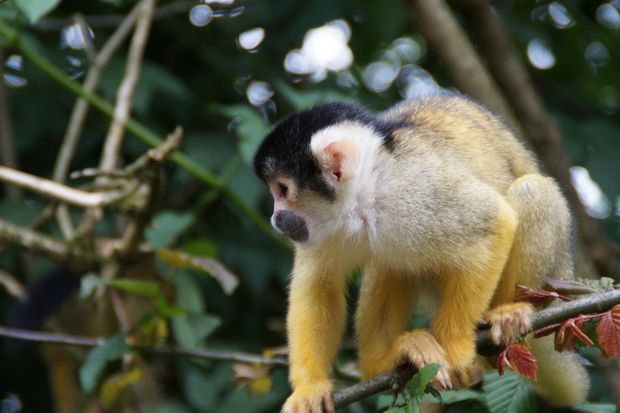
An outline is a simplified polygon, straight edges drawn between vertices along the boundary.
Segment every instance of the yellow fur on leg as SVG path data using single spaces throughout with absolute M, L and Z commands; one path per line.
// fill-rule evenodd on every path
M 369 265 L 365 270 L 356 315 L 356 329 L 358 344 L 358 357 L 363 378 L 366 379 L 388 371 L 395 367 L 396 357 L 393 348 L 397 337 L 405 331 L 413 303 L 417 294 L 417 289 L 414 280 L 404 274 L 398 274 L 387 271 L 382 272 Z
M 498 283 L 510 251 L 517 224 L 515 212 L 504 200 L 498 198 L 498 213 L 496 221 L 490 231 L 488 251 L 482 251 L 478 260 L 484 264 L 464 269 L 453 270 L 443 275 L 442 281 L 441 304 L 433 322 L 432 331 L 440 345 L 445 349 L 453 380 L 453 386 L 465 386 L 469 384 L 471 368 L 475 358 L 475 341 L 476 325 L 481 319 L 484 312 L 488 307 Z M 476 257 L 472 257 L 472 263 L 476 262 Z M 485 258 L 484 253 L 490 254 Z
M 346 272 L 335 265 L 322 267 L 319 260 L 304 251 L 297 251 L 294 266 L 290 290 L 287 321 L 290 353 L 290 380 L 294 391 L 283 408 L 284 413 L 303 413 L 333 411 L 331 399 L 331 384 L 329 380 L 329 371 L 339 345 L 346 318 L 346 303 L 345 298 Z M 316 410 L 322 405 L 328 410 Z

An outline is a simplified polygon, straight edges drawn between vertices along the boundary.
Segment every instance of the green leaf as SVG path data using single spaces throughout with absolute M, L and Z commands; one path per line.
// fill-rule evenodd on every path
M 200 286 L 194 277 L 187 271 L 183 270 L 172 280 L 176 286 L 176 305 L 192 313 L 204 313 L 205 305 Z
M 178 316 L 182 316 L 186 314 L 186 311 L 182 308 L 171 306 L 169 304 L 163 296 L 159 296 L 153 302 L 153 303 L 157 311 L 163 316 L 167 318 L 177 317 Z
M 438 363 L 434 363 L 426 366 L 417 372 L 409 382 L 407 385 L 407 387 L 412 397 L 416 398 L 421 399 L 425 392 L 425 390 L 441 367 Z
M 153 281 L 142 281 L 130 279 L 116 278 L 106 282 L 106 285 L 112 288 L 128 293 L 140 296 L 155 299 L 161 296 L 159 285 Z
M 107 340 L 103 345 L 93 348 L 88 354 L 80 370 L 80 381 L 82 388 L 86 393 L 90 393 L 95 389 L 104 369 L 108 362 L 118 359 L 130 350 L 124 340 L 124 336 L 118 335 Z
M 171 266 L 179 268 L 187 268 L 195 270 L 201 273 L 207 273 L 217 280 L 226 294 L 228 295 L 232 294 L 238 285 L 239 281 L 236 275 L 232 273 L 229 269 L 220 262 L 212 258 L 187 254 L 182 251 L 166 249 L 161 249 L 157 251 L 157 257 Z
M 501 376 L 496 372 L 485 375 L 483 388 L 485 405 L 491 413 L 527 413 L 536 411 L 537 399 L 527 380 L 518 374 L 513 372 L 508 372 Z
M 239 150 L 244 161 L 249 165 L 263 137 L 269 132 L 269 126 L 263 118 L 255 109 L 248 105 L 214 105 L 214 111 L 238 122 L 235 131 L 239 139 Z
M 170 244 L 186 230 L 194 221 L 194 216 L 190 213 L 179 213 L 172 211 L 162 211 L 157 214 L 146 231 L 145 238 L 156 248 L 163 248 Z
M 581 411 L 595 413 L 617 413 L 617 408 L 615 404 L 605 403 L 584 403 L 575 407 L 576 410 Z
M 38 20 L 48 13 L 55 7 L 60 3 L 60 0 L 15 0 L 16 5 L 24 14 L 28 19 L 31 24 L 35 24 Z
M 182 347 L 191 348 L 195 348 L 202 347 L 205 339 L 213 333 L 221 323 L 220 319 L 216 317 L 204 314 L 188 314 L 181 317 L 176 317 L 172 319 L 172 325 L 175 338 Z
M 424 396 L 423 401 L 433 402 L 440 398 L 441 403 L 447 405 L 467 400 L 483 400 L 483 396 L 482 393 L 467 389 L 462 390 L 446 391 L 439 391 L 439 397 L 437 397 L 433 394 L 428 394 Z

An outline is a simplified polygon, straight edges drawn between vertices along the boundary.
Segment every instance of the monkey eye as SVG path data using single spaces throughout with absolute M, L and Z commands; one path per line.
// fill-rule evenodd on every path
M 286 197 L 288 193 L 288 187 L 285 185 L 281 183 L 278 183 L 277 187 L 278 189 L 278 195 L 283 198 L 287 198 Z

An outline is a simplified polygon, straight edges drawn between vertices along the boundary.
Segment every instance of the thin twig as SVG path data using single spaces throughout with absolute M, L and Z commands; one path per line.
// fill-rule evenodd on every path
M 53 179 L 58 182 L 63 183 L 66 178 L 82 132 L 89 109 L 89 101 L 83 96 L 79 96 L 76 101 L 66 130 L 54 168 Z M 105 43 L 98 54 L 94 58 L 83 85 L 84 92 L 93 93 L 99 83 L 103 71 L 114 54 L 129 34 L 139 15 L 140 8 L 138 3 L 121 22 L 118 27 Z M 57 210 L 57 219 L 65 239 L 72 239 L 75 233 L 67 207 L 61 204 Z
M 0 166 L 0 180 L 41 194 L 59 201 L 86 208 L 101 207 L 114 203 L 127 196 L 129 193 L 122 191 L 112 191 L 93 193 L 72 188 L 47 179 L 42 178 L 9 168 Z
M 178 1 L 163 5 L 156 10 L 154 17 L 155 20 L 160 20 L 184 14 L 197 4 L 195 0 Z M 99 29 L 109 29 L 116 28 L 127 17 L 123 14 L 108 14 L 102 15 L 85 16 L 86 22 L 90 28 Z M 64 18 L 46 18 L 35 25 L 35 28 L 40 31 L 58 31 L 71 24 L 70 19 Z
M 3 74 L 4 62 L 4 48 L 0 45 L 0 164 L 4 165 L 11 168 L 17 168 L 18 164 L 12 131 L 12 125 L 9 108 L 7 92 Z M 9 199 L 16 200 L 21 199 L 21 192 L 19 188 L 13 187 L 7 187 L 7 195 Z
M 212 350 L 208 349 L 199 349 L 181 348 L 173 346 L 163 346 L 158 348 L 136 347 L 129 347 L 133 350 L 150 355 L 161 356 L 178 356 L 214 360 L 228 362 L 234 362 L 250 364 L 259 364 L 276 367 L 287 367 L 288 365 L 286 358 L 280 356 L 272 357 L 267 357 L 245 352 Z M 106 342 L 107 338 L 94 338 L 64 334 L 33 331 L 0 326 L 0 336 L 10 338 L 28 341 L 50 344 L 75 346 L 87 348 L 101 346 Z
M 122 257 L 132 253 L 143 237 L 144 229 L 149 222 L 153 212 L 155 202 L 159 188 L 159 167 L 161 163 L 168 159 L 180 144 L 183 136 L 183 131 L 181 127 L 177 127 L 160 146 L 149 150 L 146 157 L 150 164 L 156 163 L 152 165 L 141 166 L 144 168 L 151 166 L 146 186 L 148 190 L 147 200 L 144 207 L 131 221 L 124 232 L 119 252 Z M 142 162 L 139 158 L 134 164 L 130 165 L 127 170 L 137 169 Z
M 97 53 L 96 48 L 92 40 L 88 26 L 84 17 L 81 13 L 76 13 L 73 17 L 73 19 L 77 25 L 81 33 L 82 38 L 85 44 L 85 51 L 88 59 L 92 62 L 95 58 Z
M 103 46 L 95 58 L 84 82 L 83 91 L 87 93 L 93 93 L 98 85 L 103 70 L 107 65 L 114 54 L 129 34 L 139 14 L 140 8 L 136 5 L 132 10 L 125 18 Z M 53 178 L 55 181 L 64 182 L 69 170 L 71 161 L 74 155 L 75 149 L 80 136 L 89 107 L 89 102 L 85 97 L 81 96 L 76 100 L 71 116 L 54 169 Z
M 3 285 L 7 292 L 14 297 L 21 301 L 25 301 L 27 297 L 27 293 L 26 289 L 20 281 L 15 277 L 4 270 L 0 269 L 0 285 Z
M 113 170 L 118 166 L 122 143 L 130 113 L 134 90 L 137 84 L 141 68 L 142 60 L 147 41 L 156 0 L 141 0 L 137 5 L 139 12 L 128 53 L 124 76 L 118 89 L 116 100 L 111 121 L 103 148 L 99 168 L 105 172 Z M 97 209 L 87 211 L 79 227 L 78 234 L 80 236 L 90 233 L 102 215 L 102 211 Z M 107 180 L 103 177 L 97 180 L 98 184 L 104 184 Z
M 120 150 L 125 129 L 125 125 L 129 116 L 133 95 L 139 76 L 143 56 L 152 20 L 155 4 L 155 0 L 141 0 L 139 4 L 140 12 L 135 28 L 128 54 L 125 74 L 119 87 L 112 121 L 104 144 L 103 153 L 100 164 L 100 169 L 106 171 L 114 169 L 117 165 Z
M 8 243 L 18 247 L 31 253 L 41 255 L 48 258 L 57 263 L 74 269 L 78 272 L 94 268 L 97 262 L 97 258 L 89 252 L 84 250 L 77 245 L 69 246 L 52 238 L 27 228 L 20 227 L 0 219 L 0 243 Z

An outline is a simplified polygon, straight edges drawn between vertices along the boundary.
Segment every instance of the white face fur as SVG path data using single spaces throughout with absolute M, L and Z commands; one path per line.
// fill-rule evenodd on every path
M 331 201 L 308 191 L 298 190 L 291 179 L 277 179 L 269 185 L 274 197 L 274 213 L 271 224 L 277 229 L 275 218 L 278 211 L 288 210 L 293 212 L 304 220 L 307 226 L 308 238 L 299 244 L 308 246 L 319 245 L 332 235 L 337 233 L 341 239 L 365 238 L 372 236 L 374 229 L 374 196 L 377 183 L 376 160 L 383 148 L 381 136 L 372 128 L 360 123 L 347 121 L 322 129 L 311 138 L 311 153 L 317 159 L 325 180 L 335 190 L 336 198 Z M 282 196 L 282 184 L 286 187 L 286 196 Z

